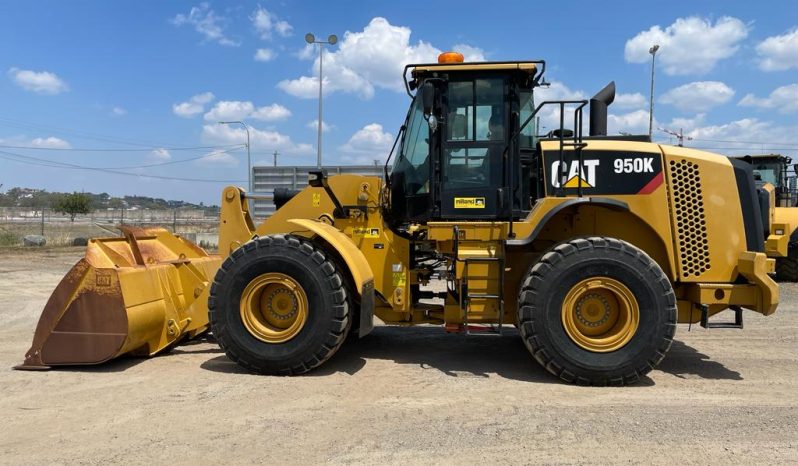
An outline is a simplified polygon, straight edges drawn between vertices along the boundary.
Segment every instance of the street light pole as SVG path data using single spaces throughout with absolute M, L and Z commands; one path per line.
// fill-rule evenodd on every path
M 319 94 L 318 117 L 317 125 L 318 129 L 317 144 L 317 168 L 321 168 L 322 164 L 322 131 L 323 89 L 323 52 L 325 44 L 333 45 L 337 43 L 337 35 L 330 35 L 327 41 L 318 41 L 312 33 L 305 34 L 305 39 L 308 44 L 319 44 Z
M 235 124 L 239 124 L 243 126 L 246 132 L 247 138 L 246 146 L 247 150 L 247 156 L 248 178 L 248 192 L 253 193 L 252 176 L 251 156 L 250 143 L 250 132 L 248 126 L 244 122 L 240 121 L 220 121 L 217 123 L 226 125 Z
M 656 54 L 659 49 L 660 45 L 654 44 L 649 50 L 649 52 L 652 56 L 651 74 L 650 93 L 650 104 L 649 127 L 649 138 L 652 139 L 653 129 L 653 116 L 654 84 L 655 62 L 655 58 Z

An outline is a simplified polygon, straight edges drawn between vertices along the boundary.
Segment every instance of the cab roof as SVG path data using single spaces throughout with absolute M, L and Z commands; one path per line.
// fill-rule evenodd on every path
M 545 61 L 541 60 L 531 60 L 529 61 L 485 62 L 450 62 L 444 63 L 410 64 L 406 65 L 403 73 L 408 93 L 412 97 L 411 91 L 417 88 L 419 84 L 419 80 L 432 73 L 439 72 L 503 71 L 510 72 L 516 71 L 527 74 L 537 82 L 541 79 L 545 69 Z M 407 73 L 409 69 L 411 72 L 411 77 L 407 80 Z

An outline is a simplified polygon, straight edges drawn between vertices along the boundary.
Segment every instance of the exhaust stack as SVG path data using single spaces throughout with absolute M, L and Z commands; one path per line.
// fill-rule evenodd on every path
M 590 119 L 589 136 L 607 136 L 607 109 L 609 105 L 613 103 L 615 96 L 616 90 L 614 81 L 612 81 L 600 91 L 590 99 Z

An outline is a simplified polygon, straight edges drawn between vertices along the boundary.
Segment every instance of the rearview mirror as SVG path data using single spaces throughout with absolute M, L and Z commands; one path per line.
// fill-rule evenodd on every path
M 433 108 L 435 93 L 434 85 L 428 81 L 421 86 L 420 90 L 422 102 L 423 110 L 424 115 L 431 115 Z

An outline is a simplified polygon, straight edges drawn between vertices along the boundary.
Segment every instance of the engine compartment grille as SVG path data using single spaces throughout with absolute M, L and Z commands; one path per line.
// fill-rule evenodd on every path
M 675 211 L 676 223 L 676 230 L 681 266 L 681 274 L 683 278 L 698 277 L 711 268 L 710 260 L 702 188 L 698 165 L 686 160 L 671 160 L 669 164 L 672 184 L 673 207 Z

